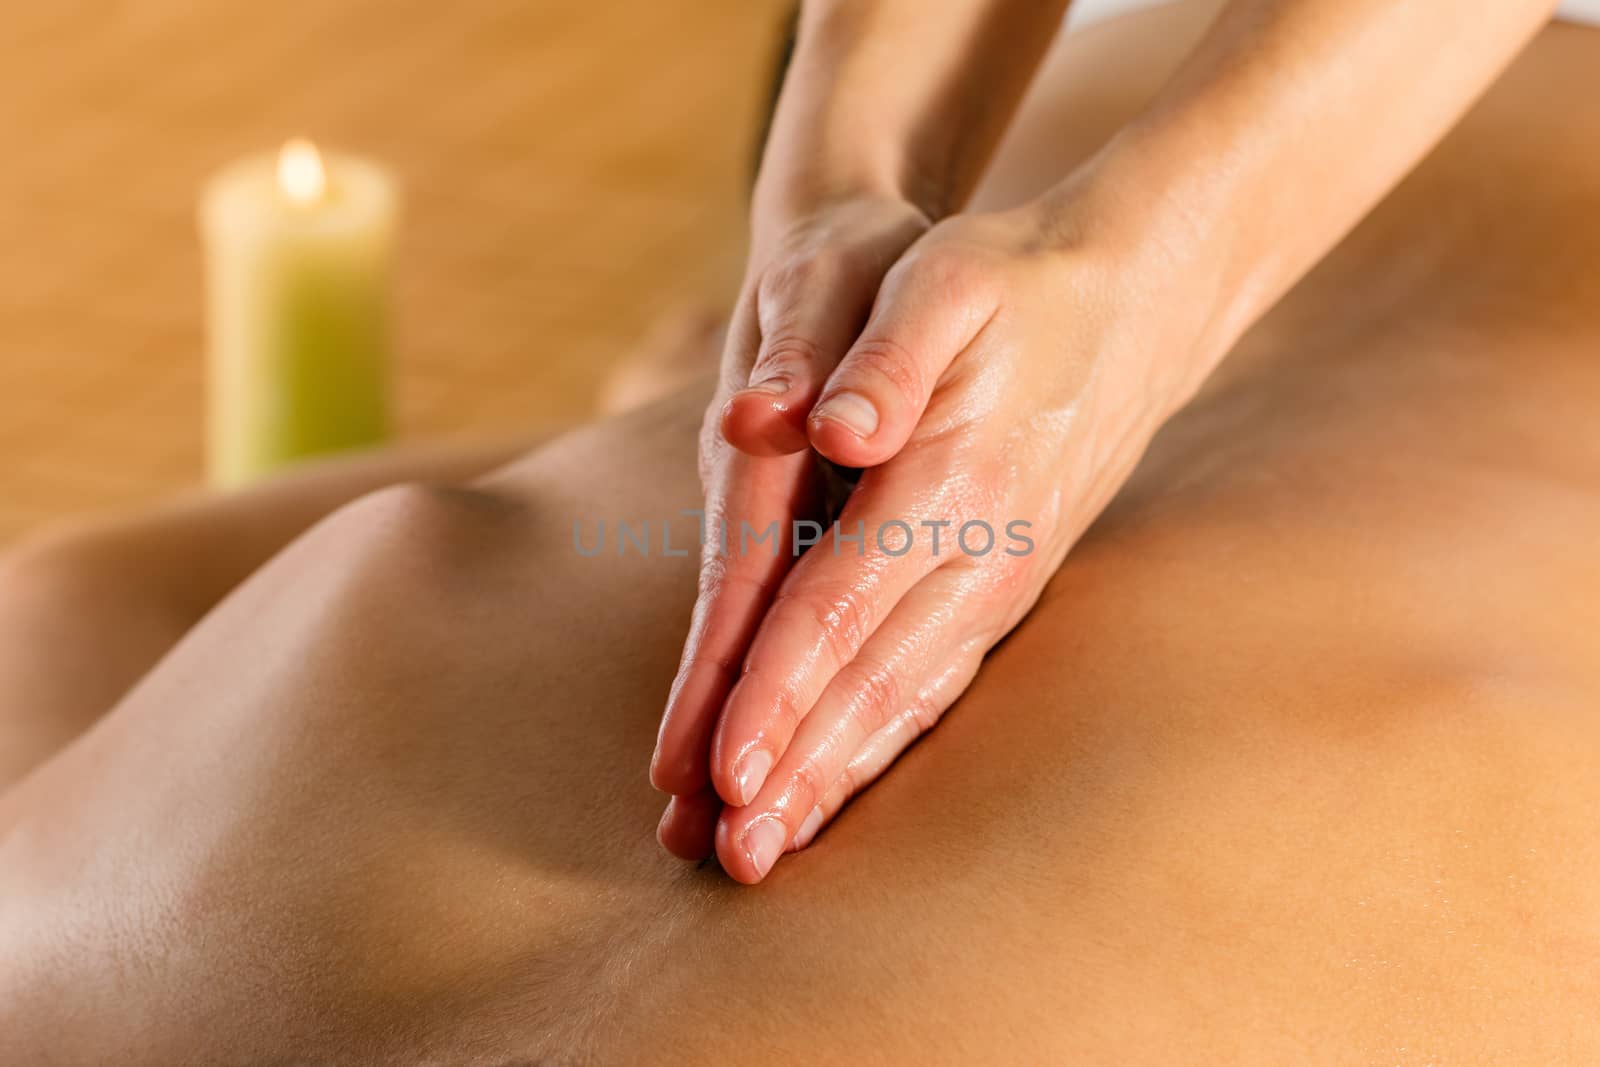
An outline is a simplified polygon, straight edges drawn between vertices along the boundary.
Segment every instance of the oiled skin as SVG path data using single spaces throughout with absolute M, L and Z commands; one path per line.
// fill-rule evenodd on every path
M 0 799 L 0 1062 L 21 1064 L 666 1062 L 1589 1063 L 1600 1052 L 1600 354 L 1600 115 L 1576 102 L 1597 97 L 1600 33 L 1560 26 L 1547 32 L 1441 150 L 1244 342 L 1198 400 L 1159 436 L 1138 472 L 948 718 L 814 844 L 753 889 L 669 859 L 651 837 L 660 802 L 643 774 L 694 590 L 693 558 L 575 554 L 571 522 L 666 517 L 697 502 L 693 440 L 703 394 L 565 438 L 470 490 L 393 489 L 353 504 L 306 536 L 233 595 L 91 733 Z M 1074 40 L 1017 132 L 987 196 L 1003 201 L 1090 147 L 1138 101 L 1194 13 L 1164 10 Z

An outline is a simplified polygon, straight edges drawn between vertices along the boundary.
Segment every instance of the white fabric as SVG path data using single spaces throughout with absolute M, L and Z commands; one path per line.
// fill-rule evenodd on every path
M 1080 27 L 1118 15 L 1144 8 L 1159 6 L 1174 0 L 1075 0 L 1070 4 L 1067 25 L 1069 29 Z M 1600 25 L 1600 0 L 1566 0 L 1560 4 L 1556 17 L 1568 21 Z
M 1600 0 L 1567 0 L 1558 9 L 1556 17 L 1564 20 L 1600 26 Z

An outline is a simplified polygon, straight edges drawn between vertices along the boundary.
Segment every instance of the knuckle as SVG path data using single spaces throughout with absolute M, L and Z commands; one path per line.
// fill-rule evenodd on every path
M 704 554 L 698 577 L 698 591 L 701 604 L 707 604 L 726 587 L 732 578 L 728 559 L 718 553 L 709 552 Z
M 742 666 L 742 657 L 724 650 L 710 650 L 702 649 L 696 651 L 687 665 L 687 671 L 709 671 L 723 679 L 730 679 L 736 676 Z
M 834 810 L 843 805 L 845 801 L 861 792 L 869 782 L 870 778 L 866 768 L 853 759 L 847 766 L 831 790 L 826 800 Z
M 755 366 L 765 372 L 798 374 L 821 365 L 822 355 L 820 347 L 806 337 L 783 331 L 765 340 L 758 355 Z
M 850 351 L 851 376 L 860 379 L 877 379 L 887 382 L 898 394 L 901 401 L 914 410 L 921 408 L 926 394 L 925 377 L 920 363 L 906 347 L 891 338 L 880 337 L 863 339 Z
M 991 618 L 982 625 L 969 637 L 958 646 L 955 657 L 957 667 L 955 674 L 957 692 L 964 691 L 977 675 L 985 656 L 1004 638 L 1011 628 L 1001 618 Z
M 1001 595 L 1006 601 L 1012 601 L 1030 592 L 1033 586 L 1038 585 L 1036 568 L 1012 559 L 1000 561 L 1000 566 L 992 567 L 991 578 L 993 592 Z
M 937 298 L 955 303 L 967 303 L 980 301 L 990 289 L 990 271 L 971 252 L 957 245 L 946 244 L 929 248 L 907 263 L 905 280 L 931 292 Z
M 791 732 L 796 729 L 804 713 L 794 693 L 786 686 L 780 686 L 776 692 L 772 707 L 779 727 L 784 731 Z
M 734 565 L 735 560 L 712 549 L 703 553 L 704 561 L 699 572 L 698 591 L 701 601 L 709 607 L 715 600 L 737 590 L 746 590 L 757 595 L 766 587 L 759 575 L 748 573 Z
M 807 272 L 806 280 L 811 283 L 833 281 L 848 273 L 854 261 L 858 258 L 847 241 L 843 243 L 834 237 L 820 242 L 808 249 L 803 258 Z
M 859 656 L 847 670 L 847 683 L 852 687 L 851 713 L 864 733 L 869 735 L 887 722 L 900 703 L 903 687 L 898 672 L 888 665 L 876 663 L 863 663 Z
M 789 300 L 798 286 L 797 277 L 803 269 L 792 260 L 783 260 L 769 265 L 761 274 L 756 287 L 757 305 L 763 315 L 768 314 L 773 305 L 781 304 Z
M 920 736 L 933 728 L 941 718 L 942 712 L 938 704 L 926 694 L 919 694 L 909 702 L 903 713 L 910 724 L 914 734 Z
M 824 283 L 837 273 L 839 266 L 837 253 L 824 249 L 809 249 L 791 253 L 778 258 L 763 271 L 757 289 L 758 297 L 762 304 L 791 302 L 814 286 Z
M 835 586 L 791 591 L 780 594 L 774 606 L 812 626 L 838 665 L 848 662 L 862 643 L 870 627 L 873 612 L 868 597 L 861 591 L 844 586 Z
M 805 817 L 810 811 L 824 796 L 833 781 L 832 777 L 819 759 L 806 759 L 799 764 L 794 773 L 792 789 L 792 802 L 801 818 Z
M 838 812 L 849 798 L 859 791 L 861 774 L 857 761 L 854 756 L 829 785 L 820 802 L 828 819 Z

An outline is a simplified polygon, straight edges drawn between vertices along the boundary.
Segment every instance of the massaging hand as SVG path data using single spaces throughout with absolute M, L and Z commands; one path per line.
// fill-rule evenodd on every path
M 866 297 L 840 297 L 833 273 L 802 279 L 818 298 L 811 316 L 765 301 L 761 349 L 745 388 L 717 406 L 722 439 L 707 435 L 709 510 L 759 526 L 785 511 L 810 460 L 805 445 L 841 466 L 867 468 L 833 528 L 788 571 L 762 547 L 708 561 L 688 646 L 661 733 L 653 777 L 659 786 L 685 794 L 708 774 L 722 803 L 714 844 L 724 868 L 742 882 L 762 879 L 785 849 L 805 847 L 835 813 L 944 713 L 974 677 L 982 658 L 1028 611 L 1070 547 L 1126 477 L 1158 424 L 1191 387 L 1183 368 L 1183 301 L 1169 299 L 1159 320 L 1133 301 L 1125 263 L 1103 249 L 1053 236 L 1074 233 L 1068 204 L 1041 202 L 1009 213 L 952 217 L 919 239 L 883 277 L 864 328 L 851 321 Z M 716 798 L 676 798 L 662 826 L 662 840 L 676 852 L 703 855 Z M 870 270 L 852 280 L 872 285 Z
M 662 824 L 660 837 L 670 850 L 695 859 L 711 851 L 711 826 L 721 805 L 710 785 L 710 750 L 717 718 L 774 592 L 795 559 L 789 540 L 792 518 L 816 515 L 821 500 L 817 466 L 808 446 L 806 418 L 827 376 L 858 335 L 885 272 L 928 227 L 927 217 L 903 199 L 865 194 L 764 215 L 752 242 L 751 269 L 728 333 L 720 381 L 701 434 L 700 471 L 706 494 L 704 524 L 714 547 L 723 528 L 736 549 L 743 521 L 759 532 L 775 521 L 782 532 L 782 542 L 724 554 L 712 549 L 702 552 L 700 590 L 680 671 L 673 688 L 650 775 L 655 786 L 676 796 Z
M 709 510 L 755 522 L 806 512 L 807 443 L 837 464 L 868 468 L 840 518 L 839 534 L 867 529 L 863 555 L 836 535 L 809 549 L 798 562 L 710 559 L 653 768 L 656 783 L 677 793 L 660 828 L 663 842 L 682 855 L 703 855 L 712 844 L 734 878 L 759 881 L 785 848 L 806 845 L 829 818 L 955 700 L 987 650 L 1023 616 L 1064 554 L 1121 483 L 1160 422 L 1184 401 L 1234 342 L 1414 166 L 1549 16 L 1554 0 L 1505 0 L 1455 20 L 1450 0 L 1231 0 L 1155 99 L 1061 185 L 1030 206 L 991 216 L 953 216 L 916 241 L 877 285 L 871 270 L 825 271 L 777 290 L 831 295 L 783 318 L 785 388 L 743 393 L 740 360 L 729 360 L 722 441 L 710 439 L 705 453 Z M 930 6 L 917 0 L 810 0 L 765 154 L 752 216 L 807 189 L 886 189 L 936 219 L 958 211 L 972 190 L 1066 5 L 1008 0 Z M 980 519 L 996 530 L 997 544 L 975 555 L 949 533 Z M 872 314 L 835 367 L 843 324 L 871 301 Z M 759 320 L 748 297 L 738 330 L 752 352 Z M 1018 520 L 1033 550 L 1011 555 Z M 943 553 L 932 553 L 932 523 L 944 523 Z

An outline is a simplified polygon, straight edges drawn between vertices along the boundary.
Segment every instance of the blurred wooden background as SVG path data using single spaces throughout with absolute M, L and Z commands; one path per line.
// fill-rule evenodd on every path
M 748 172 L 787 5 L 779 0 L 618 0 L 584 4 L 537 0 L 280 0 L 276 3 L 98 0 L 8 5 L 0 18 L 0 247 L 0 539 L 50 517 L 139 502 L 198 481 L 201 471 L 202 324 L 194 197 L 204 175 L 237 155 L 270 150 L 296 133 L 384 160 L 400 174 L 408 201 L 397 290 L 397 416 L 403 436 L 536 428 L 590 413 L 605 372 L 658 316 L 680 306 L 724 303 L 737 282 Z

